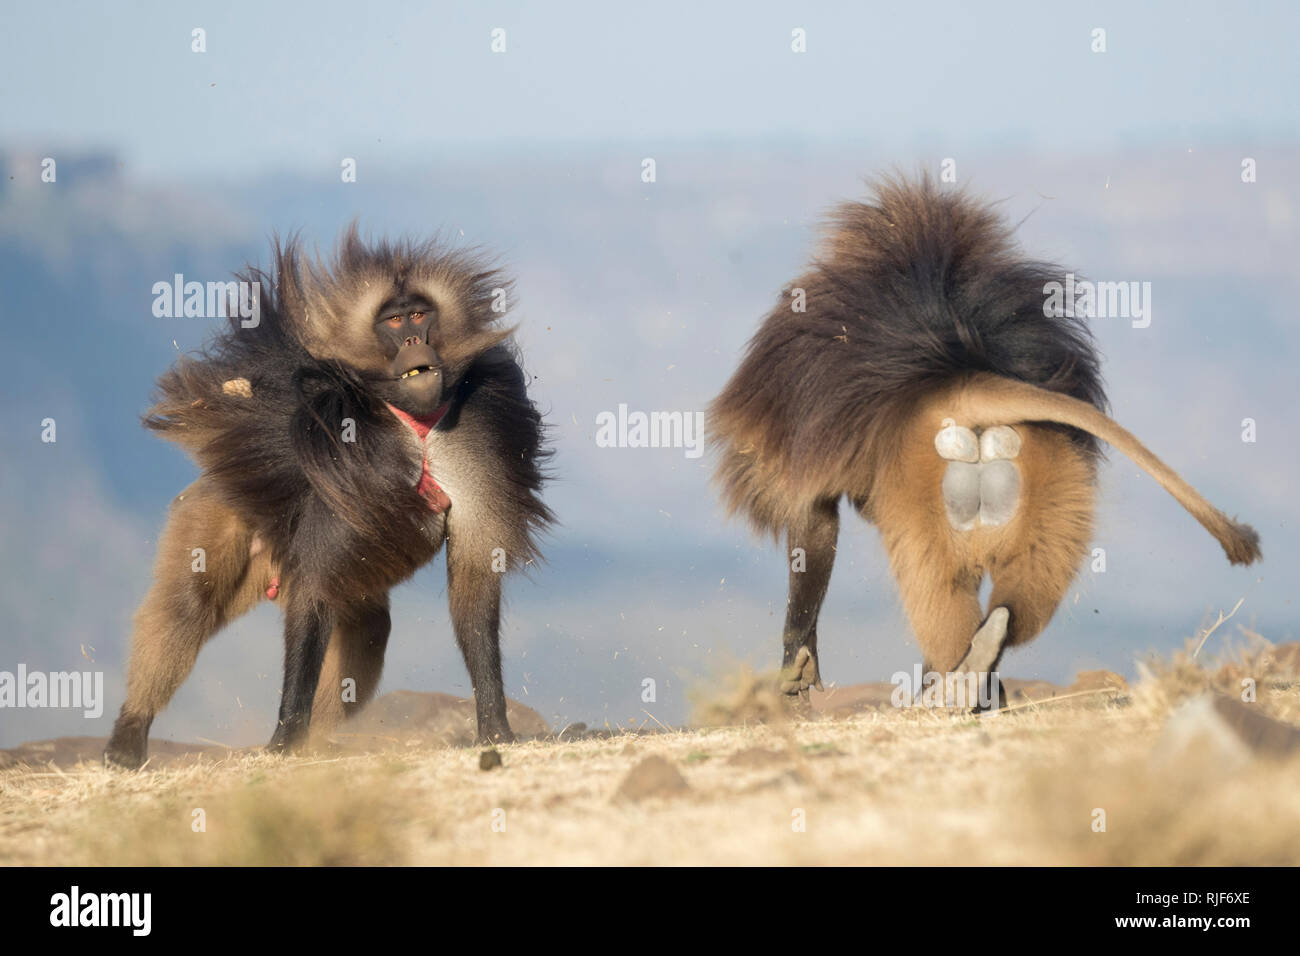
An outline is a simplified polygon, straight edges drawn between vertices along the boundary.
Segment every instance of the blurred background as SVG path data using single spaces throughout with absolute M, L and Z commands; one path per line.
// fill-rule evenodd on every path
M 265 264 L 270 234 L 297 231 L 325 249 L 353 216 L 373 235 L 433 234 L 495 250 L 517 278 L 519 340 L 556 452 L 547 499 L 560 518 L 541 569 L 510 582 L 504 640 L 507 692 L 558 725 L 685 721 L 692 692 L 742 661 L 764 669 L 778 663 L 787 571 L 782 549 L 722 517 L 709 484 L 710 461 L 673 449 L 597 448 L 596 417 L 603 410 L 700 411 L 718 390 L 783 283 L 802 267 L 828 204 L 865 195 L 863 178 L 877 172 L 955 169 L 958 184 L 1002 203 L 1028 251 L 1095 279 L 1152 283 L 1150 327 L 1115 318 L 1094 321 L 1115 415 L 1218 505 L 1252 522 L 1263 536 L 1264 564 L 1230 569 L 1218 545 L 1148 477 L 1116 453 L 1103 469 L 1096 546 L 1106 550 L 1106 571 L 1085 569 L 1044 636 L 1004 660 L 1003 674 L 1063 681 L 1085 666 L 1131 674 L 1144 651 L 1172 649 L 1244 597 L 1234 622 L 1279 642 L 1296 638 L 1297 517 L 1297 255 L 1300 251 L 1297 12 L 1290 4 L 1102 3 L 1085 6 L 757 2 L 722 4 L 325 3 L 26 4 L 5 9 L 0 41 L 0 331 L 6 397 L 0 419 L 0 670 L 104 670 L 107 701 L 99 722 L 62 710 L 0 710 L 0 746 L 61 735 L 104 734 L 122 700 L 130 615 L 147 587 L 155 540 L 169 500 L 197 474 L 182 452 L 139 427 L 155 378 L 220 320 L 153 316 L 154 282 L 222 280 L 246 261 Z M 278 700 L 282 649 L 278 609 L 265 605 L 212 641 L 153 736 L 252 745 L 270 737 Z M 885 679 L 918 661 L 874 530 L 849 516 L 821 624 L 822 675 L 840 684 Z M 449 628 L 442 557 L 394 594 L 394 630 L 383 688 L 471 692 Z M 57 443 L 40 441 L 44 418 L 57 420 Z M 55 159 L 57 179 L 41 181 L 44 159 Z M 642 702 L 644 679 L 656 681 L 656 701 Z M 655 160 L 655 182 L 642 181 L 644 159 Z

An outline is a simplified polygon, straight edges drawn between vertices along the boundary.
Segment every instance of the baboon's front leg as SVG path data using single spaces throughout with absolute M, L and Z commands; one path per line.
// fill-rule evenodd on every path
M 285 656 L 284 679 L 277 727 L 267 749 L 274 752 L 285 752 L 296 748 L 305 741 L 310 722 L 313 700 L 319 680 L 328 640 L 333 626 L 333 614 L 327 606 L 305 595 L 299 599 L 296 588 L 285 613 Z
M 480 743 L 507 743 L 515 740 L 507 719 L 499 640 L 501 581 L 502 574 L 492 569 L 491 547 L 473 548 L 475 536 L 467 535 L 469 542 L 454 533 L 448 539 L 447 571 L 450 611 L 456 638 L 470 675 L 474 694 L 477 725 L 477 738 Z
M 838 499 L 822 499 L 814 503 L 801 522 L 788 528 L 787 559 L 790 563 L 788 603 L 783 635 L 783 662 L 780 686 L 783 693 L 807 696 L 810 687 L 822 688 L 817 659 L 817 620 L 827 589 L 835 558 L 838 529 Z

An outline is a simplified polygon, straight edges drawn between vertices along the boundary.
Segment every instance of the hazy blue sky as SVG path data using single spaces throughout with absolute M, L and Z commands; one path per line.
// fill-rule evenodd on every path
M 894 149 L 922 143 L 989 144 L 1096 150 L 1158 139 L 1173 142 L 1292 134 L 1300 66 L 1295 53 L 1296 5 L 1285 3 L 697 3 L 325 3 L 54 3 L 6 5 L 0 51 L 5 131 L 87 144 L 114 143 L 132 171 L 178 178 L 202 171 L 304 170 L 350 154 L 366 162 L 452 159 L 465 145 L 635 143 L 752 138 L 775 143 L 854 140 Z M 807 54 L 791 54 L 791 30 L 807 30 Z M 207 53 L 190 52 L 190 32 L 206 29 Z M 1091 30 L 1106 29 L 1107 52 L 1091 53 Z M 490 52 L 492 29 L 506 30 L 506 53 Z
M 151 285 L 176 273 L 213 280 L 266 255 L 266 236 L 295 229 L 325 246 L 352 216 L 377 233 L 444 234 L 498 250 L 517 279 L 520 342 L 557 451 L 548 499 L 561 518 L 541 570 L 510 585 L 505 641 L 507 691 L 554 721 L 684 720 L 689 689 L 738 661 L 775 662 L 786 590 L 782 551 L 721 517 L 707 479 L 711 462 L 674 451 L 596 448 L 596 415 L 617 408 L 699 411 L 718 390 L 773 296 L 806 260 L 818 217 L 836 199 L 862 196 L 861 177 L 888 167 L 932 169 L 954 157 L 960 184 L 1002 201 L 1028 250 L 1099 279 L 1151 281 L 1155 316 L 1146 330 L 1112 319 L 1095 323 L 1115 414 L 1215 502 L 1261 530 L 1265 563 L 1232 570 L 1216 544 L 1148 477 L 1115 453 L 1102 474 L 1097 544 L 1108 549 L 1108 571 L 1081 575 L 1047 634 L 1005 662 L 1006 674 L 1067 680 L 1079 666 L 1132 672 L 1138 653 L 1176 647 L 1209 616 L 1246 598 L 1237 619 L 1277 641 L 1296 639 L 1298 385 L 1300 214 L 1296 13 L 1290 5 L 1099 4 L 1068 11 L 1047 5 L 749 4 L 724 5 L 484 4 L 158 4 L 7 7 L 0 36 L 0 339 L 8 396 L 0 422 L 0 670 L 105 668 L 108 719 L 119 705 L 130 614 L 144 591 L 166 503 L 195 473 L 183 455 L 138 427 L 154 380 L 179 352 L 201 344 L 210 323 L 153 317 Z M 253 744 L 269 736 L 281 677 L 278 615 L 266 606 L 212 643 L 155 735 Z M 881 679 L 917 660 L 874 531 L 849 518 L 821 627 L 824 675 L 841 683 Z M 449 629 L 441 559 L 398 592 L 385 687 L 469 692 Z M 0 711 L 0 745 L 59 734 L 106 733 L 108 728 L 59 711 Z M 58 419 L 58 444 L 39 443 L 41 419 Z M 57 158 L 59 181 L 41 184 L 39 160 Z M 640 702 L 643 677 L 659 681 L 656 705 Z M 790 52 L 792 28 L 807 29 L 808 53 Z M 189 52 L 194 26 L 207 29 L 207 53 Z M 357 159 L 358 182 L 340 182 L 342 158 Z M 1089 52 L 1093 28 L 1106 29 L 1107 53 Z M 507 53 L 489 51 L 494 27 L 506 29 Z M 640 181 L 645 156 L 657 159 L 658 182 Z M 1244 157 L 1257 160 L 1258 182 L 1240 181 Z M 1240 441 L 1245 417 L 1258 421 L 1258 441 Z

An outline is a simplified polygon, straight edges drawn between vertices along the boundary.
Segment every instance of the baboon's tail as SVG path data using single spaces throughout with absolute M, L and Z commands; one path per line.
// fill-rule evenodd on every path
M 1250 564 L 1261 558 L 1258 533 L 1250 526 L 1233 520 L 1217 509 L 1175 471 L 1154 454 L 1135 436 L 1091 404 L 1069 396 L 1003 377 L 982 373 L 972 376 L 968 388 L 961 390 L 960 412 L 982 426 L 1013 425 L 1019 422 L 1047 421 L 1070 426 L 1096 436 L 1121 451 L 1158 481 L 1222 545 L 1230 562 L 1234 564 Z

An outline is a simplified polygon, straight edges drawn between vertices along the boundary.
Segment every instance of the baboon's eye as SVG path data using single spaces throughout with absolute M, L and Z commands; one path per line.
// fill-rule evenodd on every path
M 403 322 L 403 317 L 399 315 L 395 315 L 384 320 L 387 325 L 393 328 L 399 328 Z
M 411 320 L 415 325 L 423 322 L 426 317 L 426 313 L 422 312 L 415 312 L 410 315 Z

